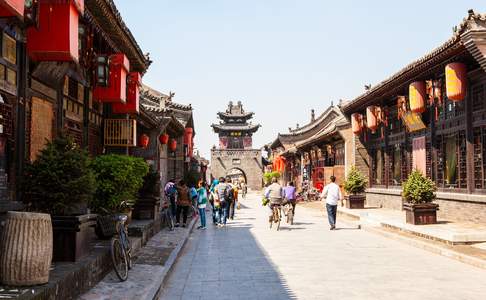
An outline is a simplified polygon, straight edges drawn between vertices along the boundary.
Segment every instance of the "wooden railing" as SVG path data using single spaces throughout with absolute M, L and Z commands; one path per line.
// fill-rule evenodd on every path
M 104 119 L 104 146 L 136 146 L 136 120 L 132 119 Z

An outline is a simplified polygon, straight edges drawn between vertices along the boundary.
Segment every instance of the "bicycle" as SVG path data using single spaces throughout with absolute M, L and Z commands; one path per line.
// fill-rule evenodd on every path
M 173 231 L 175 226 L 174 218 L 171 211 L 169 206 L 167 205 L 168 206 L 164 206 L 161 211 L 161 225 L 165 227 L 166 225 L 170 231 Z
M 126 226 L 125 225 L 127 219 L 127 215 L 117 215 L 114 220 L 116 224 L 116 233 L 111 240 L 111 257 L 115 272 L 120 281 L 126 281 L 128 278 L 128 270 L 132 268 L 131 253 L 131 247 Z
M 280 227 L 281 217 L 282 213 L 280 204 L 270 204 L 268 205 L 272 205 L 272 216 L 270 217 L 269 224 L 271 230 L 273 223 L 276 223 L 276 230 L 278 231 Z

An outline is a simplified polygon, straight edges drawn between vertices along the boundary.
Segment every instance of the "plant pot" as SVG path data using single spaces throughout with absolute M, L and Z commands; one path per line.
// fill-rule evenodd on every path
M 406 212 L 406 222 L 410 224 L 417 225 L 437 224 L 437 210 L 439 209 L 439 205 L 435 203 L 428 203 L 414 204 L 407 202 L 403 203 L 403 208 Z
M 144 197 L 142 198 L 137 200 L 137 201 L 134 207 L 133 216 L 135 219 L 144 220 L 156 220 L 159 216 L 158 211 L 159 213 L 160 201 L 158 197 Z
M 366 195 L 364 194 L 357 194 L 353 195 L 354 194 L 345 196 L 345 198 L 346 208 L 351 209 L 364 209 L 364 204 L 366 199 Z
M 0 240 L 0 282 L 6 285 L 17 286 L 24 286 L 42 284 L 48 283 L 49 278 L 49 273 L 52 257 L 52 252 L 53 234 L 50 214 L 46 214 L 23 212 L 8 212 Z
M 85 215 L 73 216 L 52 216 L 53 230 L 53 261 L 69 261 L 73 262 L 88 254 L 91 241 L 94 239 L 94 232 L 93 228 L 96 224 L 96 215 L 92 214 L 83 214 Z
M 108 239 L 112 237 L 116 232 L 115 220 L 115 216 L 112 214 L 108 215 L 106 215 L 102 216 L 98 215 L 96 221 L 95 234 L 101 239 Z

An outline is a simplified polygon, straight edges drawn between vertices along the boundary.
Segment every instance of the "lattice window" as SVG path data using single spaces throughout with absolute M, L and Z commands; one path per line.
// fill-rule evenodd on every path
M 432 178 L 433 161 L 432 158 L 432 147 L 431 142 L 429 138 L 426 138 L 426 176 L 430 178 Z
M 481 111 L 482 110 L 486 108 L 485 105 L 485 99 L 486 99 L 484 91 L 484 86 L 483 84 L 479 84 L 472 87 L 472 96 L 473 108 L 473 112 Z
M 481 127 L 476 127 L 473 131 L 474 155 L 474 187 L 477 189 L 485 189 L 485 180 L 484 175 L 485 166 L 484 151 L 486 150 L 486 146 L 484 140 L 486 137 L 486 130 Z
M 436 182 L 439 187 L 450 188 L 467 188 L 466 154 L 466 148 L 465 131 L 460 129 L 457 133 L 437 136 L 437 178 Z
M 467 163 L 466 158 L 467 154 L 466 147 L 466 139 L 465 132 L 466 131 L 462 130 L 458 132 L 458 138 L 456 139 L 457 143 L 458 158 L 458 187 L 466 189 L 467 187 Z
M 104 146 L 136 146 L 136 120 L 132 119 L 105 119 L 104 134 Z
M 371 184 L 374 185 L 384 185 L 385 183 L 385 172 L 384 153 L 384 149 L 380 148 L 376 149 L 374 149 L 371 156 L 372 162 L 372 173 Z
M 345 165 L 345 150 L 344 143 L 340 143 L 335 146 L 335 164 L 338 165 Z
M 402 148 L 400 144 L 397 144 L 389 146 L 388 150 L 389 162 L 389 180 L 388 184 L 390 185 L 394 185 L 398 186 L 401 185 L 402 179 Z

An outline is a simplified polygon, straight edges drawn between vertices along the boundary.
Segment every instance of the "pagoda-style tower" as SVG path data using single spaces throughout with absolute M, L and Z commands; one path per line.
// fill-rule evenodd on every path
M 211 125 L 213 129 L 219 136 L 219 149 L 252 149 L 252 134 L 256 132 L 261 125 L 257 124 L 252 124 L 249 120 L 253 118 L 253 112 L 245 112 L 242 104 L 240 100 L 235 106 L 230 100 L 227 111 L 223 112 L 218 112 L 218 116 L 221 121 L 219 124 L 213 124 Z
M 249 188 L 256 190 L 261 189 L 263 171 L 263 167 L 261 161 L 261 153 L 260 149 L 252 149 L 252 135 L 257 131 L 260 126 L 259 124 L 252 124 L 250 120 L 253 118 L 253 112 L 245 112 L 242 104 L 239 100 L 235 106 L 231 101 L 226 111 L 217 113 L 221 123 L 210 125 L 219 136 L 219 148 L 214 147 L 211 151 L 211 162 L 210 169 L 212 178 L 229 177 L 233 180 L 245 180 Z

